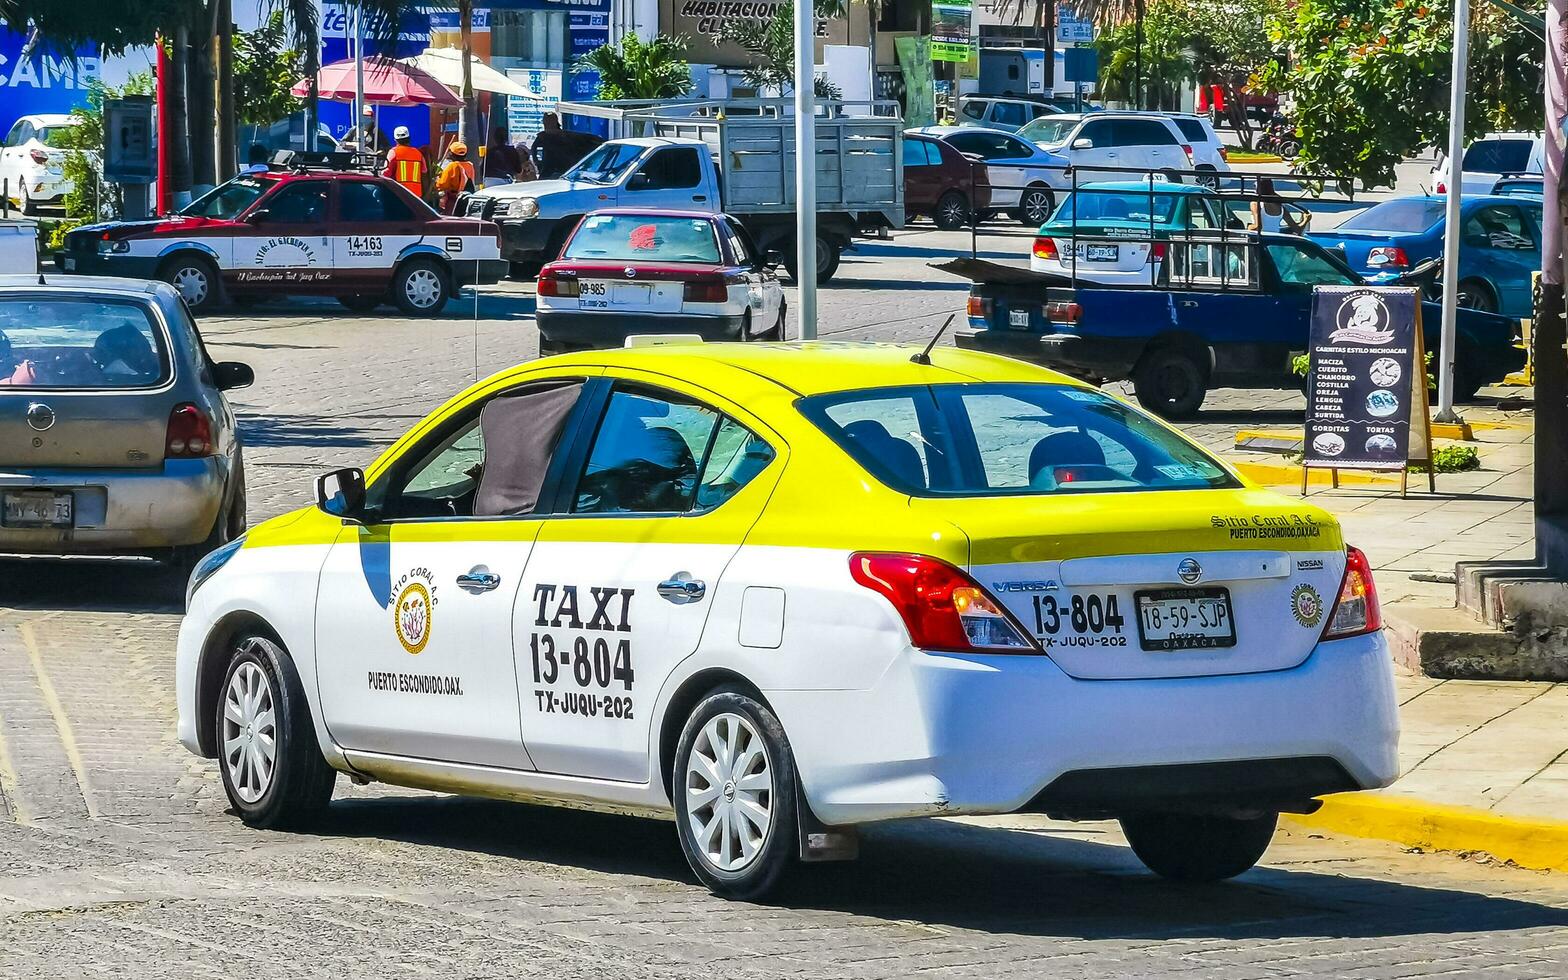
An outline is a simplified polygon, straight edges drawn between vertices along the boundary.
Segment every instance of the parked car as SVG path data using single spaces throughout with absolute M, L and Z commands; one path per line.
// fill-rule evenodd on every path
M 1494 185 L 1492 194 L 1496 196 L 1523 197 L 1540 199 L 1544 197 L 1544 176 L 1540 174 L 1504 174 Z
M 1461 202 L 1459 293 L 1461 306 L 1517 317 L 1532 316 L 1532 274 L 1541 268 L 1543 206 L 1541 200 L 1516 196 L 1463 196 Z M 1315 241 L 1340 254 L 1349 266 L 1373 283 L 1386 283 L 1427 259 L 1443 256 L 1447 195 L 1408 196 L 1381 202 L 1345 220 L 1337 228 L 1311 235 Z
M 1174 173 L 1193 169 L 1195 162 L 1192 149 L 1172 119 L 1155 113 L 1101 112 L 1090 114 L 1063 114 L 1039 118 L 1020 129 L 1016 135 L 1066 159 L 1078 171 L 1080 183 L 1094 179 L 1121 179 L 1128 175 L 1122 169 Z M 1095 170 L 1098 165 L 1119 168 L 1111 171 Z
M 757 249 L 741 223 L 727 215 L 706 212 L 642 209 L 608 209 L 585 216 L 566 242 L 560 257 L 544 266 L 537 281 L 537 319 L 542 353 L 619 346 L 632 334 L 695 334 L 705 339 L 783 339 L 786 311 L 782 287 L 767 257 Z
M 1167 114 L 1190 146 L 1193 165 L 1192 169 L 1201 172 L 1196 181 L 1212 188 L 1220 186 L 1218 174 L 1230 171 L 1227 151 L 1217 134 L 1211 121 L 1206 115 L 1173 112 Z
M 1211 232 L 1206 240 L 1170 241 L 1167 280 L 1158 288 L 1072 283 L 1058 275 L 1046 275 L 969 259 L 956 260 L 944 267 L 973 281 L 968 308 L 970 326 L 954 335 L 958 347 L 1007 354 L 1097 382 L 1132 378 L 1139 404 L 1169 419 L 1193 416 L 1212 387 L 1295 388 L 1300 383 L 1291 366 L 1292 355 L 1307 349 L 1313 288 L 1320 285 L 1359 285 L 1365 282 L 1337 256 L 1310 240 L 1296 236 L 1241 233 L 1223 239 Z M 1517 344 L 1520 323 L 1514 318 L 1463 308 L 1457 321 L 1455 391 L 1461 400 L 1524 366 L 1525 353 Z M 1440 351 L 1441 309 L 1427 302 L 1422 320 L 1427 351 Z
M 1505 174 L 1529 173 L 1544 174 L 1545 158 L 1543 137 L 1539 134 L 1523 133 L 1492 133 L 1474 141 L 1466 148 L 1462 162 L 1463 180 L 1462 191 L 1465 196 L 1490 194 L 1497 181 Z M 1451 180 L 1451 162 L 1444 153 L 1439 152 L 1437 161 L 1432 169 L 1433 189 L 1436 194 L 1445 194 Z
M 1062 109 L 1043 99 L 970 95 L 959 97 L 955 120 L 958 125 L 966 126 L 973 125 L 1006 132 L 1013 132 L 1034 119 L 1062 113 Z
M 43 206 L 59 203 L 72 188 L 72 183 L 62 175 L 66 153 L 63 144 L 68 131 L 81 123 L 70 114 L 25 115 L 16 121 L 0 147 L 0 181 L 10 199 L 19 205 L 24 214 L 33 215 Z
M 940 229 L 953 230 L 967 225 L 974 214 L 987 212 L 993 202 L 987 163 L 967 157 L 952 145 L 933 136 L 922 135 L 913 129 L 904 133 L 903 156 L 906 219 L 918 216 L 929 216 Z
M 1058 194 L 1070 185 L 1066 159 L 1017 136 L 997 130 L 974 127 L 925 127 L 918 132 L 937 136 L 960 152 L 984 160 L 991 188 L 990 212 L 1006 212 L 1020 224 L 1035 227 L 1051 215 Z
M 1109 285 L 1151 285 L 1160 282 L 1169 237 L 1222 228 L 1225 220 L 1224 202 L 1201 186 L 1155 181 L 1114 181 L 1084 185 L 1067 197 L 1048 221 L 1042 224 L 1031 248 L 1031 270 Z M 1239 221 L 1229 227 L 1241 228 Z
M 460 283 L 495 283 L 508 269 L 500 257 L 499 228 L 489 221 L 441 215 L 395 181 L 367 173 L 304 169 L 247 172 L 217 187 L 174 215 L 151 221 L 116 221 L 83 226 L 68 233 L 55 262 L 66 272 L 158 279 L 173 284 L 196 313 L 227 300 L 244 304 L 284 295 L 333 296 L 352 311 L 369 312 L 389 302 L 410 316 L 439 314 Z
M 7 276 L 0 281 L 0 553 L 39 555 L 145 555 L 184 568 L 243 532 L 247 521 L 243 457 L 234 415 L 222 392 L 252 384 L 253 372 L 244 363 L 212 361 L 178 292 L 164 283 L 67 276 Z

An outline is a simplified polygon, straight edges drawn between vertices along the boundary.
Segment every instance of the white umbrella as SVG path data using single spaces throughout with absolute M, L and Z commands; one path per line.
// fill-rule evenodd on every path
M 404 63 L 422 70 L 456 92 L 460 92 L 462 84 L 462 54 L 458 49 L 431 48 L 416 56 L 400 60 Z M 530 92 L 476 57 L 472 57 L 470 64 L 472 86 L 476 92 L 486 92 L 510 96 L 531 97 Z

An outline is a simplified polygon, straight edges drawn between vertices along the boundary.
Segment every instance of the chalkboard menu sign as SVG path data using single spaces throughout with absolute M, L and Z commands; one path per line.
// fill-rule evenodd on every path
M 1320 286 L 1314 290 L 1309 338 L 1309 368 L 1303 466 L 1312 467 L 1383 470 L 1405 470 L 1411 460 L 1425 460 L 1430 454 L 1428 409 L 1419 294 L 1415 288 Z

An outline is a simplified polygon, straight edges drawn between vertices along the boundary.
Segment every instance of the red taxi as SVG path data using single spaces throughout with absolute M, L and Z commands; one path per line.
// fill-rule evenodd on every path
M 65 272 L 163 280 L 176 288 L 193 311 L 202 311 L 226 300 L 241 304 L 283 295 L 333 296 L 350 309 L 363 313 L 390 302 L 409 315 L 438 314 L 459 284 L 498 282 L 508 268 L 500 258 L 498 226 L 488 221 L 444 216 L 392 180 L 368 173 L 309 169 L 274 169 L 240 174 L 176 213 L 146 221 L 120 221 L 83 226 L 69 233 L 55 263 Z

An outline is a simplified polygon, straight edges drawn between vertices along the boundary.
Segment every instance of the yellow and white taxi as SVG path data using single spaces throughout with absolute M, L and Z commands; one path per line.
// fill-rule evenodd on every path
M 1070 819 L 1117 818 L 1146 866 L 1173 879 L 1210 880 L 1242 873 L 1263 855 L 1280 812 L 1311 812 L 1321 794 L 1387 785 L 1396 775 L 1397 723 L 1390 664 L 1369 565 L 1326 512 L 1254 487 L 1174 430 L 1107 394 L 1028 364 L 976 352 L 883 344 L 635 344 L 533 361 L 472 386 L 418 424 L 366 470 L 340 470 L 319 480 L 317 504 L 262 524 L 194 570 L 178 651 L 179 738 L 194 753 L 215 759 L 234 810 L 256 827 L 303 823 L 329 803 L 336 776 L 470 794 L 671 815 L 696 876 L 721 895 L 760 895 L 795 861 L 852 857 L 858 825 L 897 818 L 1032 811 Z

